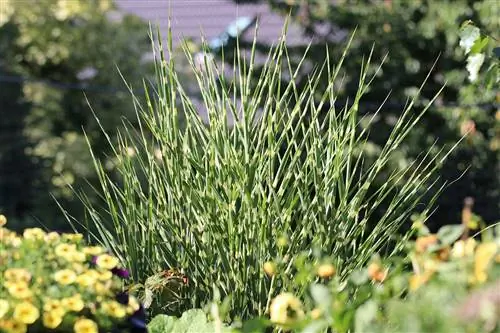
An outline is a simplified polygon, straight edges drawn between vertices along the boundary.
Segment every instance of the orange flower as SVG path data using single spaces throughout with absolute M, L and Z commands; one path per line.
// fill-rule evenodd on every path
M 383 282 L 386 278 L 388 274 L 388 269 L 384 269 L 379 263 L 375 262 L 372 262 L 368 267 L 368 273 L 372 281 Z
M 430 246 L 436 244 L 438 241 L 437 235 L 433 234 L 430 235 L 417 238 L 416 243 L 415 241 L 416 252 L 418 253 L 422 253 L 426 251 Z

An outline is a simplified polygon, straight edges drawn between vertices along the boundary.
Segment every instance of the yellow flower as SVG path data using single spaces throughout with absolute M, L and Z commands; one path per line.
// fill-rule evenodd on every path
M 68 240 L 73 242 L 77 242 L 83 239 L 83 235 L 79 233 L 74 233 L 76 234 L 63 234 L 63 239 Z
M 32 293 L 28 286 L 25 282 L 21 281 L 13 283 L 6 283 L 6 286 L 10 294 L 15 298 L 19 299 L 23 299 L 31 297 Z
M 28 283 L 31 279 L 31 275 L 29 271 L 25 269 L 21 268 L 10 268 L 5 271 L 4 276 L 6 280 L 13 281 L 22 281 Z
M 471 256 L 473 255 L 476 244 L 476 242 L 473 238 L 469 238 L 466 240 L 459 240 L 455 242 L 451 251 L 451 256 L 455 258 L 461 258 Z
M 388 269 L 384 269 L 380 264 L 376 262 L 373 262 L 368 266 L 367 271 L 368 269 L 368 274 L 370 277 L 372 281 L 383 282 L 386 278 L 388 274 Z
M 101 281 L 106 281 L 110 280 L 113 276 L 113 273 L 111 271 L 107 270 L 103 271 L 98 273 L 98 279 Z
M 84 287 L 87 287 L 93 285 L 96 281 L 96 279 L 93 274 L 91 274 L 88 272 L 87 272 L 80 275 L 76 278 L 76 282 L 80 285 Z
M 276 273 L 276 265 L 272 262 L 269 261 L 264 263 L 263 268 L 264 272 L 270 277 L 274 276 Z
M 8 301 L 4 299 L 0 299 L 0 319 L 1 319 L 5 316 L 9 309 L 9 305 Z
M 417 239 L 415 243 L 416 252 L 418 253 L 422 253 L 426 251 L 430 246 L 437 244 L 438 240 L 438 239 L 437 235 L 433 234 L 425 236 L 424 236 L 417 238 Z
M 59 244 L 55 249 L 55 254 L 60 257 L 64 258 L 68 260 L 71 260 L 71 257 L 76 250 L 76 246 L 74 244 L 70 244 L 62 243 L 64 244 Z
M 125 317 L 126 313 L 126 308 L 121 304 L 115 301 L 108 301 L 110 302 L 105 302 L 102 304 L 102 308 L 105 313 L 113 317 L 117 318 L 121 318 Z
M 59 240 L 60 239 L 60 235 L 56 232 L 50 232 L 45 236 L 45 240 L 50 243 L 53 243 Z
M 61 301 L 54 299 L 47 299 L 44 304 L 43 306 L 43 310 L 48 313 L 50 312 L 51 313 L 59 315 L 60 317 L 64 316 L 65 312 L 64 307 L 63 309 Z
M 96 262 L 96 263 L 98 267 L 110 270 L 114 268 L 118 265 L 119 262 L 117 258 L 114 257 L 107 254 L 103 254 L 99 256 L 98 255 Z
M 129 300 L 127 308 L 127 312 L 128 314 L 132 314 L 139 310 L 140 309 L 140 305 L 138 301 L 134 296 L 130 295 L 129 298 Z
M 72 270 L 68 269 L 63 269 L 54 273 L 54 280 L 60 284 L 64 285 L 68 285 L 74 283 L 77 277 L 76 273 Z
M 329 278 L 333 276 L 336 272 L 336 271 L 335 267 L 331 264 L 321 264 L 317 269 L 317 275 L 321 278 Z
M 2 214 L 0 214 L 0 228 L 6 225 L 7 221 L 7 218 Z
M 98 328 L 97 324 L 93 321 L 89 319 L 83 318 L 76 320 L 75 324 L 74 325 L 74 332 L 77 333 L 98 333 Z
M 273 323 L 280 325 L 290 325 L 304 317 L 304 312 L 302 308 L 302 303 L 293 294 L 289 293 L 282 293 L 273 299 L 270 308 L 270 318 Z
M 319 319 L 322 315 L 322 310 L 320 309 L 316 308 L 312 310 L 310 314 L 312 319 L 315 319 L 313 320 Z
M 78 312 L 81 311 L 84 307 L 84 303 L 82 299 L 80 294 L 77 294 L 73 296 L 62 300 L 62 303 L 64 307 L 72 311 Z
M 84 262 L 86 259 L 86 255 L 82 252 L 75 251 L 69 256 L 70 260 L 70 261 L 79 262 Z
M 13 319 L 20 323 L 27 324 L 31 324 L 33 323 L 39 318 L 40 314 L 38 308 L 29 302 L 21 302 L 15 306 L 13 315 Z
M 43 240 L 46 234 L 42 229 L 38 228 L 28 228 L 24 230 L 23 235 L 24 238 L 30 240 Z
M 497 251 L 497 245 L 491 241 L 487 243 L 483 243 L 478 246 L 475 254 L 474 273 L 474 282 L 481 283 L 485 282 L 487 279 L 487 270 L 489 266 Z
M 430 270 L 426 270 L 422 273 L 412 275 L 409 280 L 409 287 L 410 291 L 414 291 L 418 289 L 421 286 L 430 280 L 435 271 L 434 269 L 428 269 Z
M 104 295 L 108 293 L 109 291 L 109 286 L 107 286 L 104 284 L 100 282 L 97 282 L 93 287 L 96 294 L 99 295 Z
M 99 255 L 103 253 L 104 253 L 104 249 L 102 247 L 98 246 L 92 246 L 90 247 L 85 247 L 83 248 L 83 252 L 88 255 L 95 255 L 93 256 Z
M 63 319 L 63 317 L 59 312 L 55 311 L 51 312 L 45 312 L 43 315 L 43 325 L 48 328 L 53 329 L 58 327 L 61 323 Z
M 11 333 L 26 333 L 27 331 L 27 325 L 25 324 L 16 322 L 12 320 L 0 320 L 0 329 L 4 329 L 6 332 Z

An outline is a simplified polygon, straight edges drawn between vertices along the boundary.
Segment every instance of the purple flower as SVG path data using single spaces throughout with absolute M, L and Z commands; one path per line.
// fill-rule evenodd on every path
M 124 279 L 128 279 L 130 277 L 130 273 L 126 269 L 122 268 L 115 268 L 110 271 L 114 274 L 114 275 L 120 277 Z

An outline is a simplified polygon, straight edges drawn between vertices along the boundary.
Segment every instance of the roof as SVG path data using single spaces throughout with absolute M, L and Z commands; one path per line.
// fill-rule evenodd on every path
M 200 41 L 202 36 L 209 40 L 220 35 L 233 22 L 239 17 L 248 16 L 252 17 L 259 16 L 259 23 L 258 42 L 269 44 L 276 42 L 281 34 L 285 18 L 271 10 L 268 3 L 250 4 L 237 4 L 232 0 L 116 0 L 117 7 L 124 12 L 136 15 L 153 24 L 158 24 L 163 36 L 167 36 L 169 16 L 171 19 L 171 26 L 174 43 L 178 43 L 183 38 L 191 38 L 196 41 Z M 288 27 L 287 40 L 287 45 L 298 45 L 307 43 L 299 26 L 292 23 Z M 243 35 L 243 39 L 252 40 L 255 29 L 250 29 Z

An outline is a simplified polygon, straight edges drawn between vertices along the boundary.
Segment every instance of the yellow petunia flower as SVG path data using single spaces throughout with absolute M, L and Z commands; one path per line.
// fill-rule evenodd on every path
M 83 318 L 76 320 L 75 324 L 74 325 L 74 332 L 77 333 L 98 333 L 98 328 L 97 324 L 93 321 L 89 319 Z
M 45 238 L 46 242 L 50 243 L 54 243 L 58 241 L 60 238 L 60 237 L 59 233 L 55 232 L 50 232 L 46 234 Z
M 82 252 L 75 251 L 68 256 L 69 260 L 69 261 L 78 262 L 85 262 L 86 260 L 86 255 Z
M 44 239 L 46 234 L 42 229 L 38 228 L 26 228 L 23 233 L 23 237 L 28 240 L 42 240 Z
M 50 329 L 54 329 L 56 328 L 62 323 L 63 317 L 59 312 L 55 311 L 50 311 L 52 312 L 45 312 L 43 315 L 43 325 L 48 328 Z
M 91 255 L 96 256 L 101 254 L 104 253 L 104 249 L 102 247 L 98 246 L 92 246 L 90 247 L 84 247 L 83 249 L 83 253 L 88 254 L 86 255 Z
M 31 279 L 31 274 L 28 270 L 21 268 L 10 268 L 5 271 L 4 274 L 5 279 L 9 281 L 22 281 L 28 283 Z
M 7 223 L 7 218 L 2 214 L 0 214 L 0 228 L 6 225 Z
M 110 270 L 116 267 L 119 263 L 118 259 L 114 257 L 107 254 L 103 254 L 99 256 L 98 255 L 96 262 L 97 266 L 101 268 Z
M 112 272 L 108 270 L 104 270 L 104 271 L 98 273 L 98 280 L 102 281 L 106 281 L 110 280 L 113 276 L 113 274 Z
M 7 289 L 11 296 L 18 299 L 24 299 L 28 298 L 32 296 L 32 292 L 29 288 L 29 287 L 26 282 L 20 281 L 19 282 L 7 283 L 6 284 Z
M 126 316 L 126 308 L 121 304 L 115 301 L 113 301 L 103 302 L 102 307 L 103 311 L 108 315 L 117 318 L 122 318 Z
M 12 320 L 0 320 L 0 329 L 2 329 L 9 333 L 26 333 L 27 331 L 27 325 L 25 324 L 19 323 Z
M 57 271 L 53 276 L 54 280 L 60 284 L 64 285 L 68 285 L 71 284 L 76 281 L 77 276 L 75 272 L 73 270 L 67 269 L 62 269 L 64 270 Z
M 55 250 L 54 250 L 56 255 L 59 257 L 61 257 L 67 259 L 67 260 L 70 259 L 74 252 L 76 252 L 76 245 L 74 244 L 68 244 L 64 243 L 56 246 Z
M 96 283 L 96 278 L 92 275 L 87 272 L 80 275 L 76 278 L 76 282 L 81 286 L 86 287 L 88 287 Z
M 8 301 L 4 299 L 0 299 L 0 319 L 2 319 L 7 313 L 9 309 L 9 303 Z
M 14 309 L 13 318 L 14 320 L 20 323 L 27 324 L 32 324 L 39 318 L 40 314 L 38 308 L 29 302 L 22 302 L 18 304 L 17 304 Z
M 273 323 L 280 325 L 290 325 L 303 318 L 304 314 L 300 300 L 290 293 L 282 293 L 273 299 L 270 308 L 270 318 Z
M 81 311 L 84 307 L 84 303 L 82 299 L 80 294 L 77 294 L 73 296 L 68 298 L 63 299 L 62 302 L 63 307 L 69 310 L 77 312 Z
M 83 235 L 79 233 L 76 233 L 72 234 L 65 234 L 63 235 L 63 239 L 68 240 L 72 242 L 77 242 L 83 239 Z
M 65 313 L 65 311 L 60 300 L 52 299 L 46 299 L 43 305 L 43 308 L 44 312 L 48 312 L 55 313 L 62 317 Z

